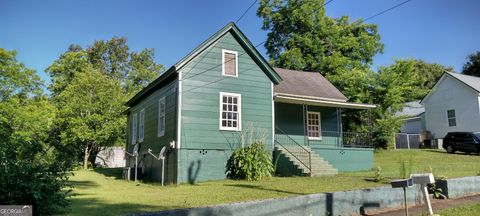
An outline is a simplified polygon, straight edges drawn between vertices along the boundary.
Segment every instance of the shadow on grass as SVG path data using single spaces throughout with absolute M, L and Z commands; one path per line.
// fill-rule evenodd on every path
M 262 186 L 253 185 L 243 184 L 224 184 L 225 186 L 236 187 L 251 189 L 260 190 L 270 191 L 282 193 L 296 195 L 306 195 L 309 193 L 301 193 L 289 191 L 276 189 L 268 188 L 266 188 Z
M 140 213 L 150 212 L 155 211 L 159 211 L 180 208 L 180 206 L 169 206 L 153 205 L 139 204 L 128 202 L 127 196 L 125 198 L 125 202 L 119 203 L 106 203 L 103 199 L 91 198 L 79 198 L 77 197 L 72 199 L 72 204 L 68 210 L 66 209 L 59 213 L 63 215 L 120 215 Z
M 100 186 L 95 182 L 91 181 L 81 181 L 72 180 L 68 181 L 73 184 L 72 185 L 76 188 L 80 188 L 83 189 L 87 188 L 96 187 Z
M 460 152 L 458 151 L 452 154 L 442 150 L 430 149 L 426 150 L 424 150 L 429 152 L 438 153 L 452 155 L 469 155 L 476 156 L 480 155 L 480 154 L 476 153 L 470 153 Z
M 95 168 L 94 171 L 95 172 L 103 175 L 107 177 L 114 177 L 116 179 L 122 179 L 123 168 Z

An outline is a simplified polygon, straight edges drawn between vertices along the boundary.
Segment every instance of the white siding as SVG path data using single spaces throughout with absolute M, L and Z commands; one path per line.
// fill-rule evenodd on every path
M 478 93 L 459 81 L 452 78 L 452 77 L 444 75 L 437 85 L 435 90 L 427 97 L 423 103 L 425 104 L 426 129 L 430 131 L 435 139 L 442 139 L 448 132 L 459 131 L 480 131 L 480 118 L 479 95 Z M 456 126 L 448 127 L 447 112 L 450 109 L 454 109 L 456 114 Z
M 405 133 L 414 134 L 423 132 L 422 131 L 422 122 L 420 117 L 417 118 L 405 120 L 405 122 L 401 129 L 400 128 L 400 132 Z

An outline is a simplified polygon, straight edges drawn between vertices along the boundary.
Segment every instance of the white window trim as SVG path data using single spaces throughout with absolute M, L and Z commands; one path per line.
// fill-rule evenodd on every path
M 446 110 L 447 120 L 447 126 L 450 127 L 456 127 L 458 125 L 456 119 L 456 110 L 454 109 L 448 109 Z M 451 118 L 448 116 L 448 111 L 451 111 L 449 110 L 453 110 L 455 117 Z M 455 126 L 450 126 L 450 122 L 448 121 L 451 119 L 455 119 Z
M 139 120 L 139 134 L 138 132 L 139 137 L 138 141 L 141 142 L 145 141 L 144 140 L 145 134 L 145 109 L 143 109 L 140 111 Z
M 307 135 L 309 140 L 322 140 L 321 125 L 322 125 L 321 118 L 321 113 L 319 112 L 307 111 L 307 123 L 306 121 L 307 127 Z M 308 128 L 309 124 L 308 121 L 309 123 L 309 114 L 316 114 L 318 115 L 318 119 L 319 125 L 318 124 L 319 130 L 318 128 L 319 137 L 310 137 L 308 132 L 309 132 Z
M 224 49 L 222 49 L 222 74 L 223 76 L 234 77 L 238 77 L 238 52 Z M 235 75 L 231 75 L 225 74 L 225 53 L 235 54 L 235 63 L 236 73 Z
M 132 123 L 131 144 L 134 145 L 136 144 L 137 140 L 137 113 L 134 113 L 132 116 Z
M 166 112 L 166 106 L 165 97 L 163 97 L 159 99 L 158 108 L 158 132 L 157 136 L 160 137 L 164 136 L 165 134 L 166 124 L 165 126 Z M 161 113 L 163 113 L 163 117 L 163 122 L 161 122 Z M 162 103 L 163 103 L 163 112 L 162 111 L 160 108 Z M 160 124 L 162 123 L 163 127 L 163 130 L 161 130 Z
M 232 131 L 241 131 L 242 126 L 241 121 L 242 123 L 242 113 L 241 104 L 242 106 L 241 99 L 241 94 L 231 93 L 224 92 L 220 92 L 219 101 L 219 130 Z M 223 97 L 226 96 L 233 96 L 238 98 L 238 121 L 237 126 L 236 128 L 232 127 L 223 127 L 222 124 L 222 116 L 223 108 L 222 110 Z

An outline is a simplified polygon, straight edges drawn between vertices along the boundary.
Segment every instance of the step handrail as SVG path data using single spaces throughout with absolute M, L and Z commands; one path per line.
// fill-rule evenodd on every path
M 281 132 L 279 133 L 275 132 L 275 143 L 276 143 L 283 147 L 283 149 L 289 153 L 295 158 L 303 165 L 309 170 L 310 175 L 312 174 L 311 159 L 311 151 L 306 148 L 302 145 L 297 142 L 282 130 L 277 126 L 275 126 L 276 131 Z M 289 142 L 295 144 L 292 146 L 296 147 L 300 147 L 300 150 L 302 150 L 307 153 L 308 153 L 308 157 L 309 161 L 308 160 L 308 165 L 303 162 L 294 152 L 292 152 L 287 148 L 285 143 L 282 144 L 278 139 L 278 136 L 281 135 L 285 137 Z

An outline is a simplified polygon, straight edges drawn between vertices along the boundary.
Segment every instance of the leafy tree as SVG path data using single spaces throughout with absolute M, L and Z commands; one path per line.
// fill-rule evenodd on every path
M 56 126 L 52 132 L 55 142 L 67 152 L 83 154 L 83 164 L 86 169 L 89 160 L 93 162 L 101 146 L 121 145 L 124 137 L 126 120 L 124 116 L 120 114 L 124 109 L 123 104 L 132 96 L 144 87 L 164 70 L 163 66 L 154 62 L 154 53 L 152 49 L 145 49 L 138 52 L 130 51 L 125 38 L 114 38 L 106 41 L 102 40 L 96 41 L 90 46 L 84 50 L 79 45 L 71 45 L 65 53 L 60 56 L 46 71 L 50 74 L 52 82 L 49 88 L 52 94 L 52 98 L 59 110 L 59 114 L 56 119 Z
M 478 50 L 477 52 L 470 54 L 467 59 L 468 59 L 466 63 L 464 65 L 462 71 L 463 74 L 475 76 L 480 77 L 480 53 Z
M 265 45 L 268 55 L 275 66 L 293 69 L 309 71 L 318 71 L 324 75 L 329 74 L 336 74 L 345 70 L 350 70 L 354 68 L 359 68 L 366 69 L 372 62 L 373 56 L 383 50 L 383 45 L 380 40 L 376 25 L 363 23 L 361 20 L 350 22 L 349 18 L 345 16 L 335 19 L 325 15 L 324 0 L 262 0 L 256 14 L 263 19 L 263 24 L 262 29 L 269 31 L 267 41 Z
M 394 144 L 394 135 L 401 128 L 403 116 L 396 116 L 395 114 L 403 108 L 405 102 L 409 101 L 413 98 L 419 97 L 425 93 L 422 89 L 416 86 L 417 83 L 420 76 L 416 69 L 416 62 L 411 60 L 398 60 L 392 65 L 380 68 L 378 73 L 375 76 L 376 84 L 372 94 L 373 98 L 373 103 L 378 105 L 379 107 L 374 110 L 375 122 L 373 132 L 374 143 L 376 147 L 385 148 Z
M 131 96 L 143 88 L 151 81 L 163 72 L 164 68 L 163 65 L 155 63 L 153 49 L 145 49 L 139 52 L 131 52 L 126 42 L 126 38 L 120 37 L 121 38 L 114 37 L 107 41 L 95 41 L 87 50 L 89 62 L 93 65 L 93 67 L 113 78 L 120 81 L 125 92 Z
M 62 142 L 73 144 L 82 148 L 84 155 L 84 168 L 86 170 L 89 158 L 93 163 L 95 157 L 90 157 L 91 153 L 95 156 L 101 146 L 111 146 L 122 141 L 124 136 L 124 129 L 126 122 L 121 113 L 124 109 L 122 104 L 125 100 L 120 84 L 113 79 L 95 69 L 91 68 L 85 68 L 85 72 L 77 74 L 71 82 L 58 97 L 59 105 L 60 109 L 58 114 L 64 126 L 63 130 L 60 135 Z
M 51 83 L 49 86 L 49 91 L 50 89 L 52 99 L 56 100 L 59 94 L 71 83 L 75 76 L 77 74 L 85 72 L 86 69 L 92 67 L 89 62 L 88 55 L 85 51 L 68 51 L 61 55 L 59 59 L 53 62 L 45 71 L 49 74 L 51 78 Z
M 17 204 L 21 203 L 32 204 L 36 213 L 41 214 L 50 214 L 68 205 L 66 198 L 69 194 L 67 179 L 70 166 L 59 159 L 61 155 L 54 146 L 49 143 L 49 131 L 56 113 L 55 107 L 51 105 L 42 92 L 42 81 L 34 71 L 27 68 L 15 59 L 15 51 L 7 51 L 0 48 L 0 80 L 1 84 L 0 114 L 0 204 Z
M 26 67 L 21 63 L 16 60 L 16 51 L 7 51 L 1 48 L 0 49 L 0 100 L 7 100 L 14 95 L 19 96 L 17 97 L 25 98 L 29 96 L 29 94 L 37 95 L 41 94 L 41 88 L 42 82 L 39 76 L 36 75 L 34 71 Z

